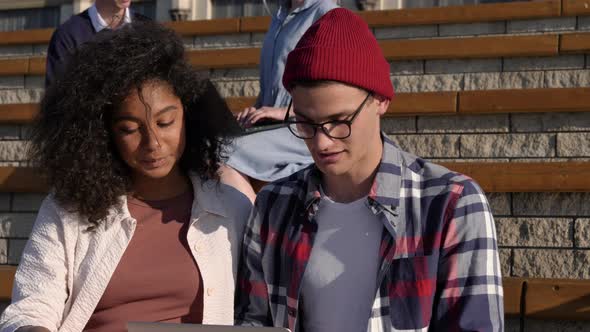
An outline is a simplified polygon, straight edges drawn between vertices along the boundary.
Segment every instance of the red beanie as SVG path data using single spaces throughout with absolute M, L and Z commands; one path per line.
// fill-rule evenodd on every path
M 391 100 L 394 94 L 393 88 L 390 78 L 390 68 L 374 36 L 363 19 L 347 9 L 337 8 L 326 13 L 308 29 L 297 44 L 295 48 L 288 56 L 282 80 L 285 88 L 290 92 L 293 82 L 300 81 L 329 80 L 343 82 L 366 90 Z

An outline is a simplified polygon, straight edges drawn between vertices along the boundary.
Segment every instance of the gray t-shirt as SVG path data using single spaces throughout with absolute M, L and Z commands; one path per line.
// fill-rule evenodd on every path
M 369 209 L 366 197 L 347 204 L 335 202 L 323 195 L 317 215 L 318 230 L 302 282 L 303 327 L 306 332 L 357 332 L 366 330 L 377 288 L 377 277 L 379 266 L 379 249 L 383 226 L 382 222 Z

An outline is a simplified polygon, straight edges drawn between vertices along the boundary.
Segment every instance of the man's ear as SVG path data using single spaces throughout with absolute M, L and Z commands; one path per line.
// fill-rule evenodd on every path
M 377 106 L 377 110 L 376 111 L 379 116 L 383 116 L 385 114 L 388 109 L 390 104 L 390 100 L 382 96 L 378 95 L 374 95 L 374 98 Z

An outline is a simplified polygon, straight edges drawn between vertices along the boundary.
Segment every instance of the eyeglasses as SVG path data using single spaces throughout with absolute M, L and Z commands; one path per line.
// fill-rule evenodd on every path
M 289 119 L 289 113 L 291 108 L 292 102 L 289 105 L 285 118 L 285 122 L 293 135 L 301 139 L 310 139 L 315 137 L 318 128 L 321 128 L 324 133 L 329 137 L 335 139 L 343 139 L 348 138 L 351 134 L 351 124 L 364 107 L 365 104 L 371 95 L 369 92 L 358 108 L 350 115 L 350 120 L 332 120 L 320 123 L 314 123 L 307 121 L 298 121 Z

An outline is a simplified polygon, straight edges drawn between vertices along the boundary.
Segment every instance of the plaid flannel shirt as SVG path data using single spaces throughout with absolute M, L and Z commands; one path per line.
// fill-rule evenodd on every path
M 383 156 L 366 204 L 383 223 L 380 251 L 380 268 L 376 282 L 374 305 L 366 310 L 370 316 L 366 331 L 503 331 L 503 293 L 494 222 L 487 200 L 478 185 L 467 176 L 453 172 L 400 150 L 383 134 Z M 306 313 L 299 310 L 302 278 L 312 249 L 317 227 L 316 214 L 318 209 L 320 176 L 319 170 L 312 166 L 267 186 L 259 193 L 245 232 L 242 255 L 237 279 L 235 316 L 237 325 L 272 326 L 289 328 L 293 331 L 302 331 L 301 322 Z

